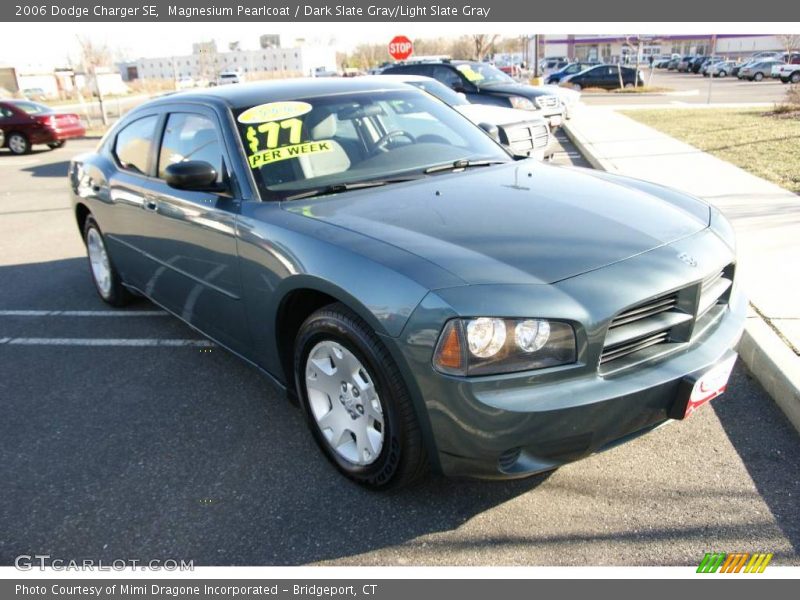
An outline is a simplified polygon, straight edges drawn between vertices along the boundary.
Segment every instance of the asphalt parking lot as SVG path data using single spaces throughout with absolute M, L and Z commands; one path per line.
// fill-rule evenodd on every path
M 648 83 L 649 69 L 643 65 L 641 69 L 646 82 L 652 87 L 669 88 L 669 94 L 648 94 L 586 93 L 582 94 L 582 102 L 591 105 L 648 104 L 662 104 L 666 102 L 678 105 L 684 104 L 689 105 L 710 103 L 773 103 L 783 101 L 788 86 L 777 80 L 770 79 L 757 82 L 740 80 L 735 77 L 716 78 L 710 79 L 698 74 L 690 74 L 656 69 Z
M 93 148 L 94 142 L 80 141 L 59 149 L 16 158 L 0 150 L 0 499 L 0 565 L 10 565 L 19 554 L 45 554 L 64 559 L 185 559 L 200 565 L 240 565 L 321 563 L 387 565 L 697 565 L 707 551 L 773 552 L 773 565 L 800 565 L 800 438 L 771 400 L 740 366 L 736 369 L 728 393 L 685 422 L 672 424 L 630 443 L 546 475 L 515 482 L 487 482 L 431 478 L 409 491 L 385 495 L 370 493 L 341 478 L 321 457 L 296 408 L 279 395 L 263 375 L 233 356 L 200 340 L 194 332 L 144 301 L 122 311 L 110 311 L 94 293 L 83 250 L 70 210 L 64 177 L 70 155 Z

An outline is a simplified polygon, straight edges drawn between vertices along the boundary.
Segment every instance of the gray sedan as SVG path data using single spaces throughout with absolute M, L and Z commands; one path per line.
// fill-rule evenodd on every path
M 546 471 L 643 434 L 670 420 L 683 420 L 725 390 L 744 322 L 745 301 L 737 283 L 734 232 L 718 211 L 701 201 L 670 189 L 601 172 L 557 167 L 513 156 L 486 133 L 431 96 L 404 84 L 368 78 L 295 80 L 237 85 L 165 96 L 139 106 L 120 120 L 94 152 L 73 159 L 68 178 L 78 230 L 85 240 L 95 289 L 104 302 L 117 307 L 144 295 L 254 366 L 298 403 L 322 452 L 343 475 L 375 490 L 407 485 L 432 470 L 454 475 L 512 479 Z

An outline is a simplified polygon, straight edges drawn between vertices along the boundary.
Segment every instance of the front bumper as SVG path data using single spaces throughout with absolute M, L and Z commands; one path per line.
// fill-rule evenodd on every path
M 422 349 L 426 336 L 435 338 L 439 330 L 429 326 L 443 317 L 448 319 L 447 309 L 456 303 L 443 290 L 426 298 L 409 323 L 423 325 L 426 329 L 407 330 L 406 344 L 400 346 L 426 408 L 440 469 L 447 475 L 502 479 L 523 477 L 556 468 L 642 434 L 666 422 L 679 394 L 682 382 L 700 374 L 731 354 L 737 345 L 744 326 L 746 302 L 735 284 L 728 304 L 718 319 L 679 349 L 658 359 L 611 374 L 601 374 L 591 358 L 581 365 L 495 376 L 467 378 L 445 376 L 434 371 L 430 362 L 430 351 Z M 575 278 L 573 282 L 583 279 L 583 283 L 566 282 L 558 293 L 567 292 L 561 297 L 547 299 L 546 304 L 558 303 L 570 312 L 568 287 L 600 290 L 602 270 Z M 603 326 L 599 324 L 585 335 L 578 334 L 578 344 L 591 346 L 604 336 Z M 520 298 L 532 297 L 538 290 L 517 290 L 518 298 L 501 309 L 504 316 L 523 316 L 513 311 Z M 622 264 L 608 268 L 605 283 L 614 279 L 613 269 L 625 269 Z M 470 308 L 457 310 L 460 315 L 480 314 Z M 529 316 L 547 315 L 535 307 Z M 659 261 L 660 250 L 650 260 Z M 729 260 L 720 251 L 720 261 Z M 579 308 L 569 318 L 579 316 Z M 584 314 L 583 319 L 592 320 L 592 316 Z

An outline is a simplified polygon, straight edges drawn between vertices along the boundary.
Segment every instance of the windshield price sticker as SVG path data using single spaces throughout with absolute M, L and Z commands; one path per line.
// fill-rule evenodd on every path
M 241 113 L 238 117 L 238 122 L 245 124 L 256 124 L 283 120 L 304 115 L 311 111 L 313 106 L 305 102 L 295 101 L 287 101 L 285 102 L 276 102 L 263 104 L 252 107 Z
M 288 131 L 288 144 L 292 145 L 301 143 L 302 128 L 303 122 L 299 119 L 295 118 L 291 118 L 283 121 L 273 121 L 260 124 L 256 127 L 252 126 L 247 127 L 246 137 L 251 154 L 257 153 L 260 148 L 260 139 L 259 134 L 263 135 L 266 149 L 273 149 L 278 147 L 282 131 Z
M 333 146 L 330 140 L 324 141 L 307 142 L 265 150 L 248 157 L 248 161 L 252 169 L 254 169 L 276 162 L 288 159 L 297 158 L 302 156 L 329 152 L 333 150 Z
M 472 69 L 471 65 L 465 64 L 461 65 L 458 65 L 457 69 L 471 82 L 475 82 L 483 80 L 484 76 L 480 73 Z

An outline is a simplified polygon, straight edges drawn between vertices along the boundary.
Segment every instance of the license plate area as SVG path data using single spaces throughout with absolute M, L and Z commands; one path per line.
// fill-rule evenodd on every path
M 730 376 L 738 356 L 734 352 L 698 375 L 686 377 L 681 384 L 677 399 L 669 416 L 674 419 L 685 419 L 692 415 L 698 408 L 714 399 L 726 391 Z

